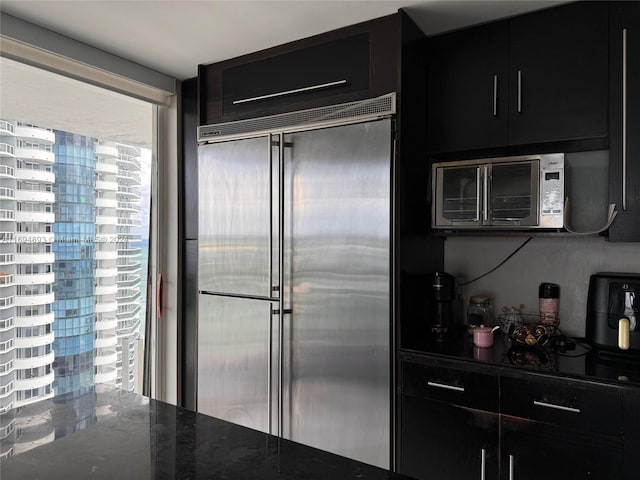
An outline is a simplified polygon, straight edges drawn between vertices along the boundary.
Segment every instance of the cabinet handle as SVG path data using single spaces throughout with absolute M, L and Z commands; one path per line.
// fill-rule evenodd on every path
M 337 81 L 305 87 L 259 96 L 232 101 L 233 105 L 244 103 L 276 97 L 289 95 L 297 93 L 331 87 L 346 84 L 348 80 L 341 80 Z
M 439 383 L 428 381 L 427 384 L 429 386 L 450 390 L 459 391 L 459 392 L 463 392 L 465 391 L 464 387 L 461 387 L 455 386 Z
M 539 406 L 560 410 L 561 410 L 573 413 L 580 413 L 581 411 L 582 410 L 576 408 L 553 404 L 539 401 L 533 401 L 533 404 Z
M 474 221 L 476 222 L 480 222 L 481 200 L 481 171 L 479 167 L 476 170 L 476 215 Z
M 489 172 L 488 171 L 489 167 L 484 165 L 483 180 L 483 217 L 485 222 L 489 221 L 488 220 L 489 200 L 488 193 L 488 176 Z
M 485 470 L 486 464 L 486 450 L 483 448 L 481 451 L 481 477 L 480 475 L 481 480 L 486 480 Z
M 509 480 L 514 480 L 514 459 L 513 455 L 509 455 Z
M 625 212 L 627 203 L 626 200 L 627 172 L 627 29 L 622 29 L 622 53 L 623 57 L 622 66 L 622 97 L 623 95 L 622 104 L 622 179 L 622 208 Z
M 497 116 L 497 109 L 498 81 L 498 75 L 494 75 L 493 78 L 493 116 Z
M 517 76 L 517 87 L 518 89 L 517 94 L 517 109 L 518 113 L 522 113 L 522 71 L 518 69 Z

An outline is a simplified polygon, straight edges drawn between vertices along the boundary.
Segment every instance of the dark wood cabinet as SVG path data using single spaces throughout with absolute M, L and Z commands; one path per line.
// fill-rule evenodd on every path
M 613 480 L 622 478 L 622 437 L 616 436 L 597 434 L 585 430 L 573 429 L 558 425 L 545 423 L 523 418 L 501 415 L 500 424 L 501 457 L 500 480 L 538 480 L 542 478 L 549 480 Z
M 618 211 L 617 217 L 609 229 L 609 241 L 640 241 L 640 50 L 640 2 L 612 2 L 610 9 L 610 140 L 609 202 L 615 204 Z
M 501 443 L 500 478 L 504 480 L 515 478 L 520 480 L 549 479 L 594 479 L 610 480 L 622 478 L 622 454 L 623 450 L 622 421 L 622 389 L 578 380 L 531 375 L 525 378 L 513 378 L 506 376 L 500 377 L 500 439 Z
M 438 37 L 432 41 L 429 92 L 429 139 L 431 153 L 439 153 L 565 142 L 562 148 L 566 151 L 571 148 L 566 142 L 600 139 L 598 145 L 605 145 L 608 132 L 608 10 L 606 2 L 579 2 L 517 17 L 512 19 Z
M 581 2 L 546 10 L 513 18 L 510 23 L 509 64 L 510 71 L 509 88 L 510 107 L 509 111 L 510 133 L 510 144 L 515 145 L 552 142 L 601 137 L 606 137 L 608 133 L 608 8 L 606 2 Z
M 420 479 L 441 478 L 498 478 L 498 442 L 499 436 L 497 407 L 498 403 L 498 386 L 497 377 L 451 368 L 451 364 L 429 365 L 416 362 L 403 362 L 401 376 L 400 439 L 398 472 Z
M 399 472 L 420 479 L 442 478 L 463 479 L 483 478 L 495 480 L 498 476 L 498 414 L 425 399 L 403 394 L 402 399 L 402 416 L 401 453 L 399 464 Z
M 376 97 L 396 91 L 398 82 L 397 58 L 400 47 L 400 18 L 397 14 L 365 22 L 214 64 L 199 66 L 199 126 L 259 117 Z
M 431 41 L 428 52 L 429 64 L 428 87 L 428 136 L 431 151 L 440 152 L 481 149 L 508 144 L 508 43 L 509 25 L 507 21 L 492 24 L 436 37 Z
M 640 394 L 637 389 L 577 379 L 532 373 L 432 356 L 402 356 L 400 367 L 398 466 L 399 472 L 421 479 L 442 478 L 481 478 L 497 480 L 578 479 L 627 480 L 632 478 L 633 449 L 638 445 L 639 434 L 630 432 L 640 430 L 638 423 Z

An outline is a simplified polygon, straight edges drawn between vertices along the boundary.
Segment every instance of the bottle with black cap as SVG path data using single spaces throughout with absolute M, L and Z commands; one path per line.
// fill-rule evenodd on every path
M 545 282 L 540 284 L 539 289 L 539 302 L 540 320 L 542 324 L 551 325 L 557 328 L 560 322 L 559 315 L 560 287 L 558 284 Z

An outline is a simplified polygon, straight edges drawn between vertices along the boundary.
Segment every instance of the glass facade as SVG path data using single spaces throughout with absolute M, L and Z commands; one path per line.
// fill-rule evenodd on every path
M 55 221 L 53 228 L 55 238 L 53 249 L 55 256 L 54 270 L 55 274 L 54 331 L 55 373 L 54 390 L 57 395 L 69 394 L 80 395 L 89 391 L 94 383 L 94 333 L 95 315 L 94 276 L 96 220 L 95 209 L 95 139 L 72 133 L 55 131 L 56 139 L 54 150 L 56 161 L 54 171 L 57 179 L 53 189 L 57 199 L 54 205 Z

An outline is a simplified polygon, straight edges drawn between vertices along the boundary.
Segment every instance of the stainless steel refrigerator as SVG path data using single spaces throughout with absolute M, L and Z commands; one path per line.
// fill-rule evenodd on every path
M 213 126 L 199 129 L 198 386 L 197 411 L 381 467 L 390 467 L 392 331 L 392 192 L 394 95 L 390 95 L 377 112 L 364 102 L 350 104 L 325 114 L 322 109 L 295 115 Z M 260 132 L 246 131 L 262 127 Z

